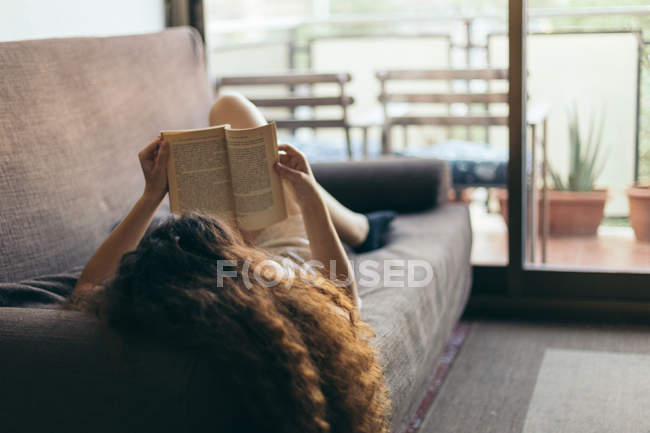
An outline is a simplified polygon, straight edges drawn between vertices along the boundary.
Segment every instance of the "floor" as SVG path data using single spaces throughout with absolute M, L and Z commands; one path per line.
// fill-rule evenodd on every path
M 469 323 L 470 330 L 426 415 L 416 429 L 423 433 L 540 433 L 545 432 L 564 433 L 609 432 L 646 433 L 650 431 L 650 419 L 647 415 L 650 397 L 650 327 L 622 325 L 603 325 L 480 321 Z
M 547 264 L 552 266 L 632 271 L 650 271 L 650 243 L 636 241 L 633 231 L 630 227 L 615 227 L 601 226 L 596 237 L 551 237 L 548 242 L 547 249 Z M 472 254 L 472 263 L 476 265 L 506 265 L 508 260 L 507 235 L 507 227 L 500 213 L 487 213 L 484 203 L 476 201 L 470 205 L 470 210 L 474 235 Z M 541 249 L 538 244 L 536 264 L 541 264 Z

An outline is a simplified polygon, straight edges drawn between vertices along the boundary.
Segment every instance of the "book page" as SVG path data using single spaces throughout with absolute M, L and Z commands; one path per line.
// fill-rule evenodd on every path
M 226 136 L 237 222 L 243 230 L 254 230 L 263 228 L 286 218 L 287 214 L 282 183 L 280 178 L 273 168 L 273 164 L 278 160 L 277 140 L 275 124 L 271 123 L 257 128 L 247 129 L 234 129 L 226 128 Z
M 207 215 L 218 217 L 232 223 L 235 219 L 234 203 L 229 164 L 226 147 L 225 126 L 220 126 L 203 129 L 180 131 L 165 131 L 160 134 L 170 142 L 170 156 L 168 164 L 168 178 L 170 205 L 171 211 L 177 214 L 194 211 Z

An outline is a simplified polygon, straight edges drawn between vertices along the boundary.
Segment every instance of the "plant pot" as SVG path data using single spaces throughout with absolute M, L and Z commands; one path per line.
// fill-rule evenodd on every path
M 467 188 L 460 190 L 460 195 L 455 189 L 449 189 L 448 200 L 454 202 L 460 202 L 468 205 L 472 202 L 472 198 L 474 193 L 474 188 Z
M 505 189 L 497 189 L 496 194 L 499 204 L 499 212 L 503 218 L 507 226 L 508 223 L 508 191 Z
M 634 231 L 637 240 L 644 242 L 650 242 L 650 186 L 644 186 L 638 185 L 630 187 L 626 190 L 629 202 L 630 214 L 630 222 Z
M 585 236 L 595 235 L 604 215 L 604 208 L 607 198 L 607 190 L 598 190 L 587 192 L 581 192 L 549 190 L 547 194 L 549 209 L 549 231 L 551 235 L 562 236 L 576 235 Z M 499 190 L 498 197 L 501 208 L 500 212 L 507 223 L 507 191 Z M 541 194 L 537 194 L 540 198 L 537 211 L 541 213 Z
M 607 198 L 607 190 L 597 190 L 586 192 L 564 191 L 554 191 L 549 191 L 550 234 L 563 236 L 572 235 L 591 236 L 596 235 L 599 226 L 604 216 L 604 209 Z

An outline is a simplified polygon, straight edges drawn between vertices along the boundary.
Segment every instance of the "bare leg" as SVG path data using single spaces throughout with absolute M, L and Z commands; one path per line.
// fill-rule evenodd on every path
M 210 125 L 230 124 L 234 128 L 250 128 L 260 126 L 267 123 L 264 117 L 258 108 L 242 95 L 235 93 L 221 95 L 216 101 L 210 112 Z M 365 240 L 369 230 L 367 218 L 363 215 L 352 211 L 341 204 L 319 185 L 320 191 L 339 237 L 345 242 L 352 246 L 357 246 Z M 290 187 L 284 187 L 288 213 L 294 215 L 302 213 Z M 246 239 L 254 239 L 257 233 L 243 233 Z
M 353 211 L 343 205 L 321 186 L 318 185 L 320 194 L 325 202 L 336 230 L 341 240 L 351 246 L 355 247 L 364 242 L 369 230 L 368 218 L 364 215 Z

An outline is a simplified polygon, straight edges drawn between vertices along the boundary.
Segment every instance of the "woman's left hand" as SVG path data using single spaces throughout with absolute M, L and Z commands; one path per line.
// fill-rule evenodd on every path
M 169 143 L 160 137 L 158 137 L 146 146 L 138 155 L 145 180 L 145 190 L 143 195 L 154 200 L 162 201 L 168 189 L 167 178 L 167 164 L 169 156 Z
M 291 184 L 296 194 L 298 201 L 301 205 L 309 203 L 315 198 L 319 198 L 316 181 L 313 176 L 310 166 L 305 156 L 299 151 L 292 146 L 287 144 L 282 144 L 278 146 L 280 152 L 279 160 L 274 167 L 277 173 Z

